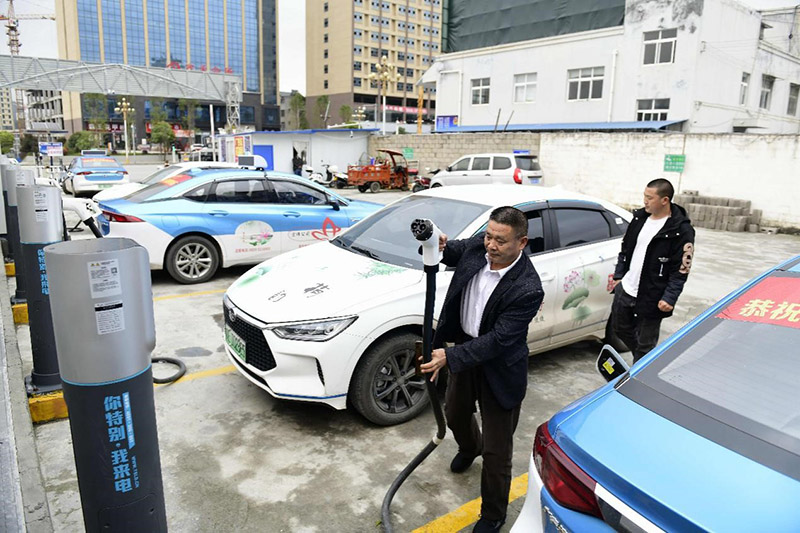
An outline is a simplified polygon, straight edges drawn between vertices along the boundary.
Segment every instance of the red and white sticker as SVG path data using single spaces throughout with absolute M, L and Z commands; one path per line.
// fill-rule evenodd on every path
M 740 321 L 771 324 L 800 329 L 800 278 L 778 277 L 771 277 L 765 279 L 753 287 L 718 314 L 717 318 Z

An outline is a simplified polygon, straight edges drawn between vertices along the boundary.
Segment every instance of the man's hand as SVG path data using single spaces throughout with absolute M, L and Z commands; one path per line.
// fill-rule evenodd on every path
M 446 245 L 448 239 L 446 234 L 442 233 L 441 233 L 439 237 L 439 250 L 441 253 L 444 249 Z
M 611 287 L 609 291 L 609 292 L 613 292 L 621 281 L 621 279 L 619 280 L 613 280 L 612 283 Z
M 446 353 L 444 349 L 434 349 L 431 354 L 431 362 L 422 364 L 420 368 L 423 373 L 432 373 L 430 380 L 434 382 L 438 375 L 440 369 L 446 365 Z M 419 360 L 423 360 L 421 356 Z
M 663 312 L 669 312 L 673 310 L 674 306 L 669 304 L 663 300 L 658 301 L 658 309 Z

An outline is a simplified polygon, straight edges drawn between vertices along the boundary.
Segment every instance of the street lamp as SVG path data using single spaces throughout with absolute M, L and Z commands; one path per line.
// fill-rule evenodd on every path
M 125 157 L 125 163 L 128 164 L 129 150 L 129 144 L 127 123 L 127 119 L 128 113 L 133 111 L 133 108 L 124 96 L 121 101 L 114 109 L 115 113 L 123 115 L 124 129 Z
M 400 75 L 395 72 L 396 65 L 388 62 L 387 56 L 382 56 L 377 68 L 377 72 L 371 72 L 367 77 L 372 81 L 378 81 L 379 85 L 379 94 L 382 95 L 382 135 L 386 135 L 386 94 L 389 83 L 400 79 Z
M 362 105 L 354 110 L 351 118 L 356 122 L 359 127 L 364 127 L 361 123 L 365 121 L 366 117 L 366 108 Z

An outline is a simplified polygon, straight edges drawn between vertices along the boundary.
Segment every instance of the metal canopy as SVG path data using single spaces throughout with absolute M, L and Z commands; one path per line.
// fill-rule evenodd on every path
M 0 55 L 0 88 L 14 88 L 34 90 L 65 91 L 82 93 L 118 94 L 123 95 L 198 99 L 226 102 L 229 106 L 242 100 L 241 77 L 236 75 L 204 71 L 131 66 L 122 64 L 99 64 L 68 60 Z

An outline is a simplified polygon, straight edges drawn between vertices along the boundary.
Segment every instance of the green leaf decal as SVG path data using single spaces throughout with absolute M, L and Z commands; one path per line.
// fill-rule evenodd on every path
M 562 311 L 570 308 L 574 308 L 580 305 L 589 295 L 589 290 L 583 287 L 575 289 L 565 300 L 562 306 Z

